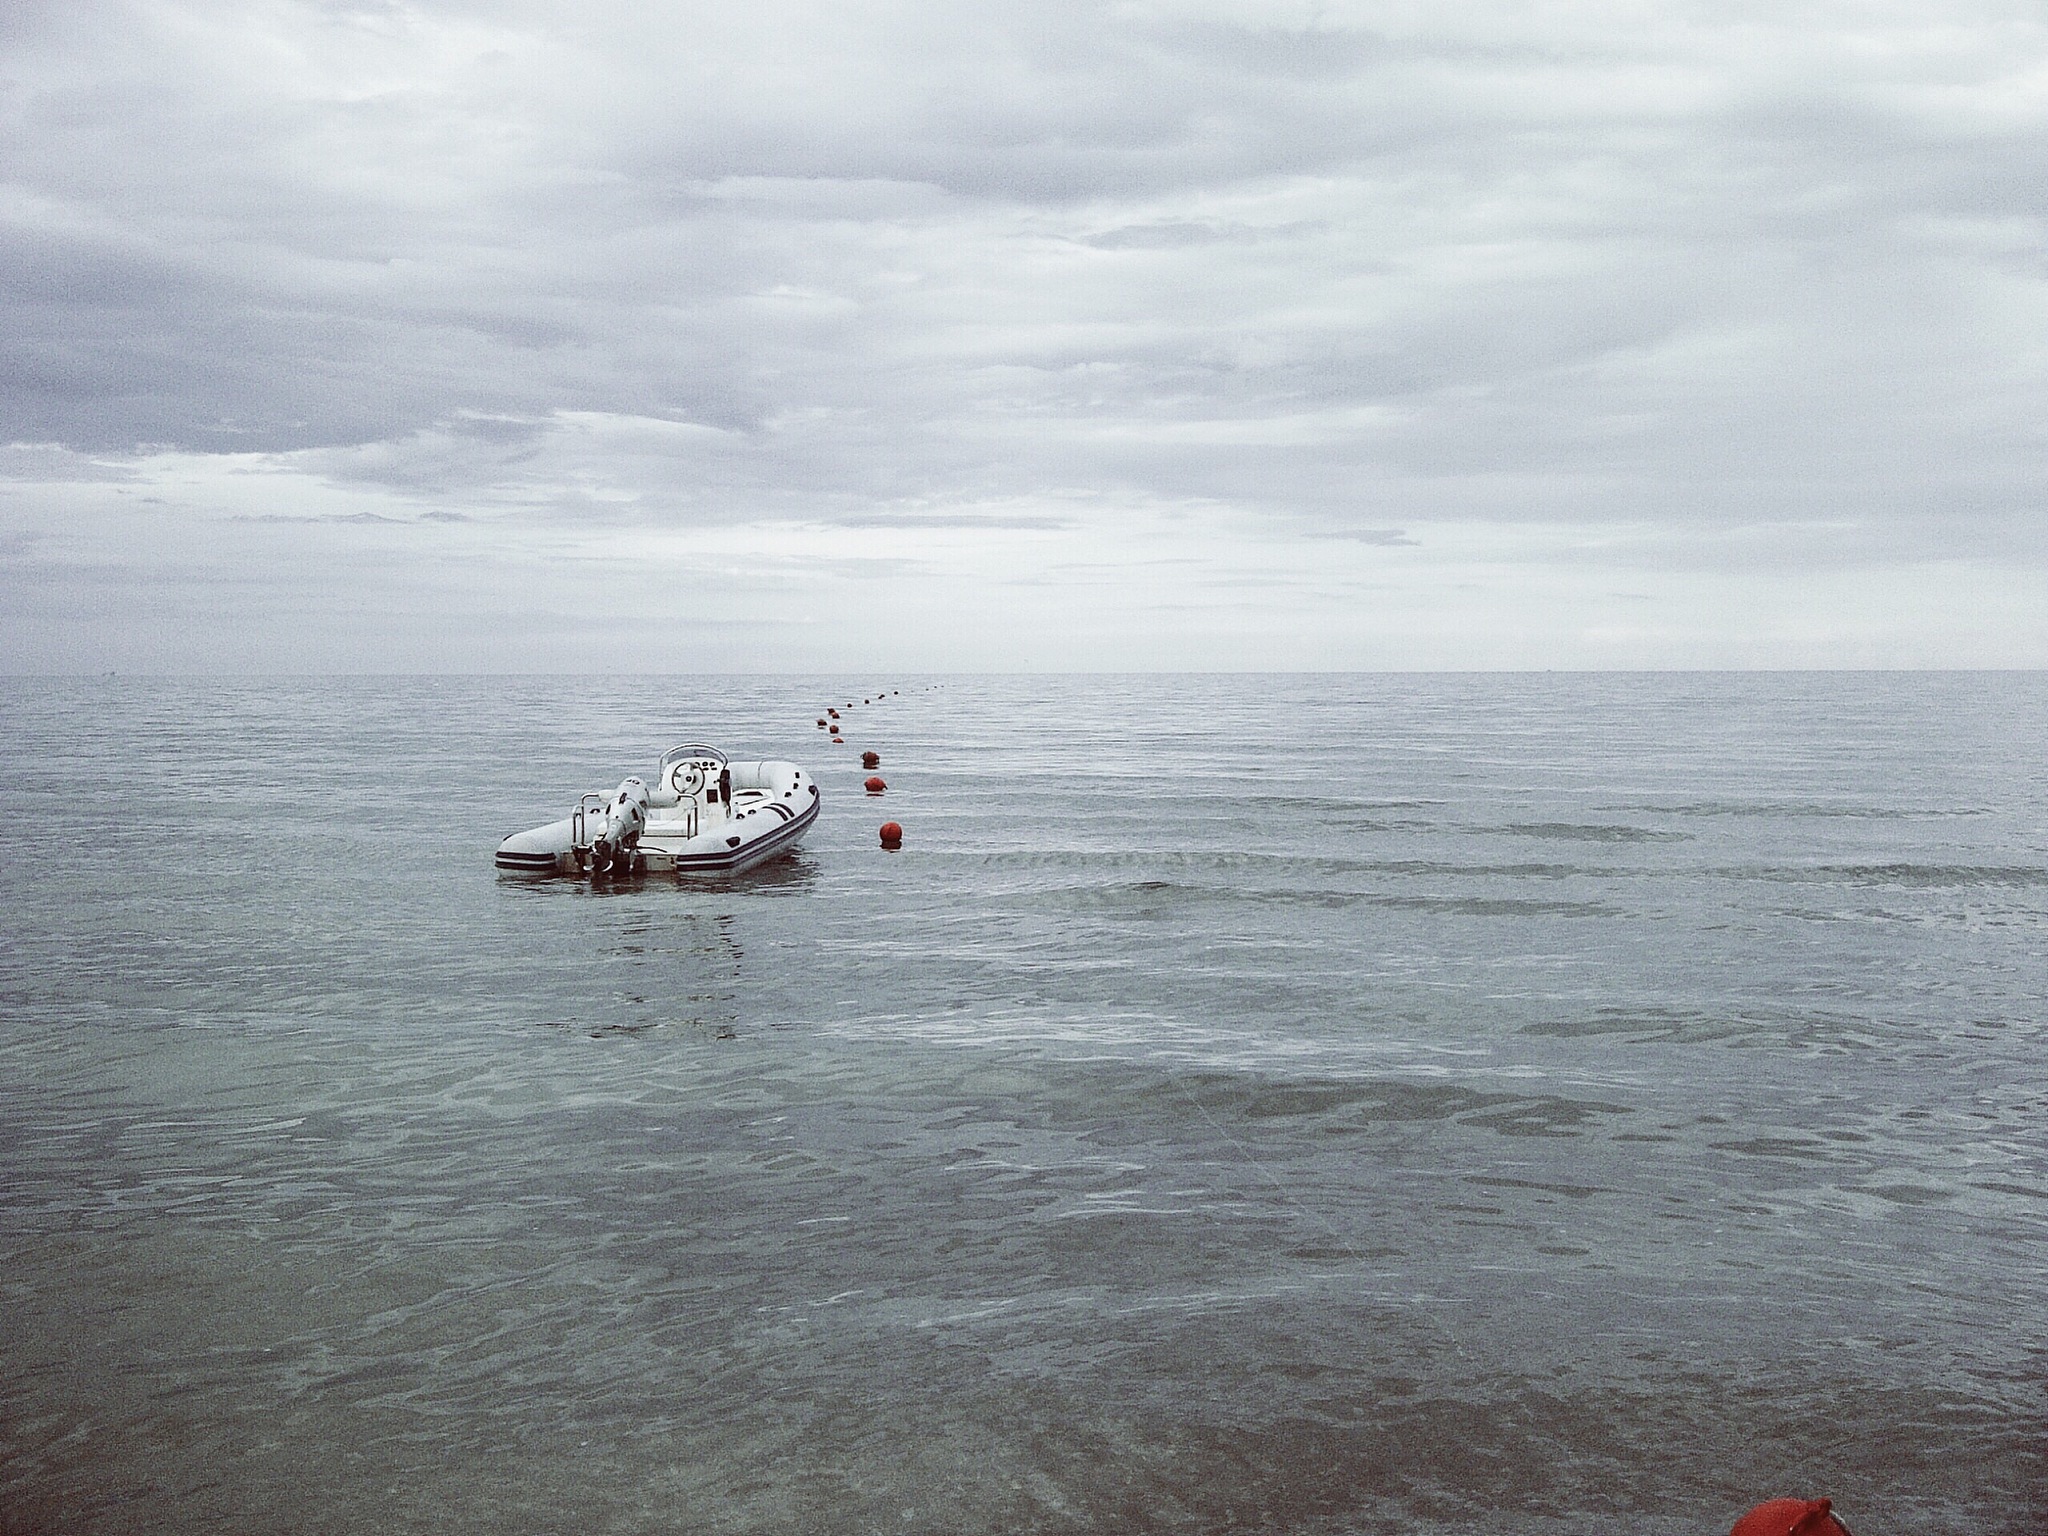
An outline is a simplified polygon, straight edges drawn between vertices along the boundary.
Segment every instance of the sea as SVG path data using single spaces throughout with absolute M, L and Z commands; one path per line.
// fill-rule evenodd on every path
M 1355 1533 L 1716 1536 L 1766 1497 L 1828 1497 L 1856 1536 L 2039 1536 L 2048 1516 L 2048 673 L 8 678 L 0 694 L 0 1533 Z M 798 853 L 738 879 L 600 881 L 499 874 L 493 848 L 690 740 L 798 763 L 823 784 L 824 814 Z

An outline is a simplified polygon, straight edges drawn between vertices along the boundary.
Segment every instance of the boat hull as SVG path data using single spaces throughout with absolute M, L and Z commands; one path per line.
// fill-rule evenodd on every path
M 793 764 L 772 760 L 726 765 L 721 797 L 656 795 L 632 848 L 603 858 L 594 852 L 590 829 L 593 822 L 581 813 L 505 838 L 496 852 L 495 865 L 501 871 L 538 876 L 612 875 L 731 876 L 745 872 L 793 851 L 818 818 L 822 804 L 817 786 Z
M 739 830 L 737 818 L 732 830 L 723 829 L 673 845 L 643 837 L 639 850 L 649 873 L 732 875 L 745 872 L 795 849 L 819 815 L 821 803 L 814 788 L 802 810 L 790 810 L 777 802 L 769 802 L 764 809 L 747 815 L 775 817 L 773 823 Z

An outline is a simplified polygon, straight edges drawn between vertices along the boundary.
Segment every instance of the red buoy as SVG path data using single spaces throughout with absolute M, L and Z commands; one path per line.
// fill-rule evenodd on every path
M 827 721 L 821 717 L 816 723 L 818 728 L 827 728 Z
M 879 753 L 872 750 L 862 752 L 862 766 L 869 769 L 878 768 L 880 761 Z
M 839 712 L 835 709 L 828 709 L 828 715 L 835 720 L 839 718 Z
M 880 841 L 883 848 L 896 848 L 901 846 L 904 831 L 899 823 L 891 821 L 883 823 L 880 829 Z
M 1760 1504 L 1743 1515 L 1732 1529 L 1730 1536 L 1848 1536 L 1846 1527 L 1831 1512 L 1831 1501 L 1825 1498 L 1810 1500 L 1791 1498 L 1776 1498 Z
M 870 795 L 879 795 L 887 789 L 886 783 L 880 776 L 871 776 L 864 781 L 864 788 Z

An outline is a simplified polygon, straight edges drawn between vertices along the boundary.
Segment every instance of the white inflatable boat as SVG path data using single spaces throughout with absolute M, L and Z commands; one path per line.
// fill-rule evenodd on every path
M 504 838 L 495 855 L 497 868 L 541 874 L 628 875 L 642 873 L 741 873 L 793 849 L 820 814 L 818 786 L 797 766 L 783 761 L 730 762 L 719 749 L 688 743 L 663 754 L 653 787 L 630 776 L 609 797 L 586 793 L 568 818 Z

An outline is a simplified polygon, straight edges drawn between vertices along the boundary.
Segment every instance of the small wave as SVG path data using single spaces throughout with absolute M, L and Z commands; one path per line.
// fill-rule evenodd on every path
M 985 868 L 1035 870 L 1072 870 L 1099 873 L 1142 871 L 1156 879 L 1158 872 L 1182 872 L 1219 878 L 1253 874 L 1268 880 L 1340 879 L 1344 877 L 1565 878 L 1640 874 L 1632 868 L 1557 862 L 1472 863 L 1441 859 L 1341 857 L 1319 854 L 1223 849 L 1193 851 L 1128 849 L 1080 850 L 1021 849 L 981 853 L 977 861 Z
M 1664 831 L 1630 825 L 1543 822 L 1510 824 L 1498 829 L 1512 835 L 1562 840 L 1608 843 L 1668 843 L 1694 840 L 1692 833 Z
M 1973 887 L 2023 888 L 2048 885 L 2048 867 L 2017 865 L 1964 865 L 1897 863 L 1874 864 L 1833 864 L 1794 868 L 1771 868 L 1726 871 L 1730 875 L 1798 883 L 1841 884 L 1870 887 L 1900 887 L 1930 889 Z
M 1525 1036 L 1563 1040 L 1607 1040 L 1630 1046 L 1669 1045 L 1787 1046 L 1803 1049 L 1825 1048 L 1837 1050 L 1872 1044 L 1874 1027 L 1869 1019 L 1821 1013 L 1789 1012 L 1780 1017 L 1755 1013 L 1635 1007 L 1605 1007 L 1583 1016 L 1542 1021 L 1522 1026 L 1518 1033 Z
M 1993 813 L 1988 807 L 1933 807 L 1917 809 L 1811 801 L 1762 801 L 1704 800 L 1700 801 L 1630 805 L 1618 809 L 1679 816 L 1790 819 L 1823 819 L 1912 820 L 1983 816 Z
M 1482 1187 L 1520 1189 L 1564 1195 L 1569 1198 L 1583 1200 L 1597 1194 L 1618 1193 L 1616 1189 L 1605 1186 L 1586 1186 L 1493 1175 L 1468 1175 L 1463 1181 L 1468 1184 Z
M 1080 911 L 1100 911 L 1138 916 L 1162 916 L 1178 906 L 1233 905 L 1332 910 L 1361 906 L 1458 916 L 1503 917 L 1567 916 L 1572 917 L 1606 917 L 1618 915 L 1619 909 L 1603 903 L 1566 900 L 1426 894 L 1413 895 L 1303 887 L 1269 888 L 1197 884 L 1153 879 L 1094 886 L 1065 886 L 1039 890 L 1011 898 L 1024 904 Z
M 1599 1117 L 1634 1113 L 1628 1106 L 1549 1095 L 1524 1095 L 1475 1089 L 1455 1084 L 1390 1078 L 1265 1081 L 1213 1073 L 1199 1073 L 1187 1078 L 1178 1077 L 1144 1091 L 1143 1097 L 1187 1100 L 1207 1114 L 1235 1115 L 1244 1119 L 1321 1118 L 1323 1134 L 1360 1133 L 1382 1124 L 1452 1121 L 1511 1137 L 1576 1136 Z
M 1749 1156 L 1820 1161 L 1828 1161 L 1837 1158 L 1836 1150 L 1818 1141 L 1802 1138 L 1759 1136 L 1740 1141 L 1713 1142 L 1709 1144 L 1714 1150 L 1733 1152 Z
M 1374 895 L 1361 899 L 1372 905 L 1384 908 L 1422 911 L 1450 915 L 1502 917 L 1564 916 L 1588 918 L 1620 916 L 1622 909 L 1604 903 L 1512 898 Z
M 1520 1034 L 1569 1040 L 1576 1039 L 1620 1037 L 1633 1044 L 1687 1044 L 1710 1043 L 1755 1036 L 1761 1027 L 1753 1021 L 1692 1013 L 1613 1009 L 1600 1009 L 1589 1017 L 1546 1021 L 1523 1026 Z

